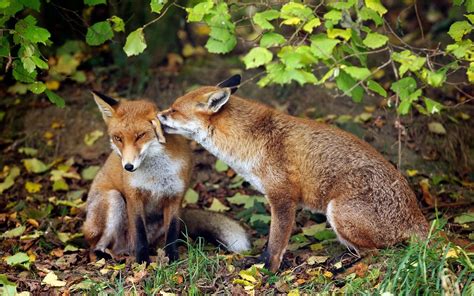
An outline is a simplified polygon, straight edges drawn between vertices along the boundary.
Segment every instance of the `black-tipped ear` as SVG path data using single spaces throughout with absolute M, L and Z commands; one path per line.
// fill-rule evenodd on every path
M 91 92 L 98 107 L 102 114 L 104 121 L 107 123 L 110 118 L 114 116 L 115 112 L 114 110 L 116 106 L 120 103 L 116 100 L 105 95 L 95 91 L 91 91 Z
M 223 88 L 230 88 L 231 92 L 231 94 L 235 93 L 240 85 L 241 81 L 241 75 L 239 74 L 235 74 L 237 75 L 234 75 L 224 81 L 219 83 L 217 86 Z
M 109 105 L 112 106 L 117 105 L 119 102 L 116 100 L 112 98 L 94 90 L 91 90 L 92 93 L 101 99 Z

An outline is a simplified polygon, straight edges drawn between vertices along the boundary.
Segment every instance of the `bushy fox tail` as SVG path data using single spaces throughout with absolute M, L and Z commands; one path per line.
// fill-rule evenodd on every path
M 245 230 L 239 223 L 224 215 L 218 213 L 197 209 L 186 209 L 188 208 L 182 210 L 181 218 L 185 225 L 181 229 L 182 232 L 186 233 L 191 237 L 203 236 L 208 241 L 224 246 L 229 251 L 239 253 L 250 249 L 251 245 Z

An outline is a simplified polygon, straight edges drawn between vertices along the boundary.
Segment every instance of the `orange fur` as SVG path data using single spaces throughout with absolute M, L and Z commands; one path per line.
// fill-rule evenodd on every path
M 161 238 L 171 245 L 166 249 L 168 256 L 176 257 L 175 241 L 168 241 L 168 234 L 177 239 L 178 223 L 183 196 L 188 187 L 192 168 L 191 152 L 186 139 L 176 135 L 168 135 L 165 144 L 159 124 L 152 124 L 158 111 L 153 103 L 146 101 L 121 101 L 115 105 L 105 101 L 99 96 L 94 95 L 104 117 L 115 152 L 111 153 L 104 165 L 94 180 L 89 193 L 87 204 L 87 217 L 83 227 L 84 236 L 91 246 L 91 251 L 100 254 L 107 252 L 113 256 L 134 253 L 138 262 L 149 261 L 147 246 L 155 247 Z M 131 173 L 123 168 L 126 163 L 132 161 L 137 163 L 136 158 L 144 158 Z M 170 225 L 175 228 L 170 230 Z M 175 167 L 176 171 L 170 170 Z
M 403 176 L 371 146 L 353 135 L 334 127 L 310 120 L 293 117 L 270 108 L 262 104 L 231 95 L 231 88 L 209 87 L 197 89 L 177 99 L 168 110 L 161 112 L 158 117 L 166 132 L 183 135 L 197 141 L 212 153 L 226 162 L 264 194 L 269 200 L 272 216 L 268 246 L 264 256 L 266 266 L 274 272 L 278 269 L 293 227 L 296 209 L 300 206 L 326 214 L 340 241 L 356 251 L 385 247 L 407 239 L 412 235 L 426 236 L 428 225 L 417 204 L 416 197 Z

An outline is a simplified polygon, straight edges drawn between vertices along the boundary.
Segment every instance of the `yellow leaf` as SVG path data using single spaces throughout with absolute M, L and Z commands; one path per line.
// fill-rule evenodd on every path
M 39 226 L 39 225 L 38 221 L 32 218 L 28 218 L 30 219 L 27 219 L 27 222 L 36 228 L 40 227 Z
M 42 187 L 42 185 L 38 183 L 35 183 L 27 181 L 25 185 L 25 189 L 26 189 L 28 193 L 36 193 L 40 191 Z
M 100 130 L 96 130 L 92 132 L 85 135 L 84 138 L 84 143 L 88 146 L 92 146 L 98 139 L 104 135 L 104 133 Z
M 57 90 L 60 86 L 60 82 L 55 80 L 50 80 L 52 81 L 48 81 L 44 84 L 46 84 L 47 89 L 52 90 Z
M 48 273 L 42 281 L 42 283 L 48 285 L 52 287 L 62 287 L 66 285 L 66 283 L 67 282 L 58 280 L 58 278 L 56 274 L 52 271 Z
M 287 25 L 298 25 L 301 21 L 301 19 L 296 17 L 292 17 L 288 19 L 287 19 L 282 22 L 282 24 Z
M 290 293 L 286 294 L 289 296 L 299 296 L 300 294 L 298 289 L 294 289 L 288 292 Z
M 407 170 L 406 171 L 407 175 L 410 177 L 416 176 L 419 172 L 417 171 L 419 170 L 413 169 L 409 169 Z
M 332 278 L 333 277 L 333 273 L 329 271 L 325 271 L 323 275 L 327 278 Z
M 450 248 L 446 255 L 446 258 L 458 258 L 458 253 L 457 249 L 454 248 Z
M 48 131 L 46 131 L 43 135 L 43 137 L 47 140 L 49 140 L 53 138 L 54 136 L 54 134 L 52 132 Z
M 222 212 L 230 210 L 230 208 L 226 206 L 220 201 L 216 198 L 214 198 L 212 203 L 208 210 L 216 212 Z

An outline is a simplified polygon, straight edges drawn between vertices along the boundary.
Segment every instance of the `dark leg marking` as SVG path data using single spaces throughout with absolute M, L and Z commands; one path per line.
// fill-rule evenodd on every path
M 149 253 L 148 246 L 148 242 L 147 238 L 146 229 L 143 220 L 139 215 L 137 218 L 136 216 L 136 241 L 135 252 L 136 260 L 138 263 L 147 262 L 145 263 L 150 263 Z
M 179 259 L 179 255 L 177 247 L 177 242 L 179 235 L 179 223 L 176 218 L 173 218 L 170 223 L 166 238 L 166 242 L 165 251 L 166 255 L 169 257 L 170 261 L 174 261 L 178 259 Z

